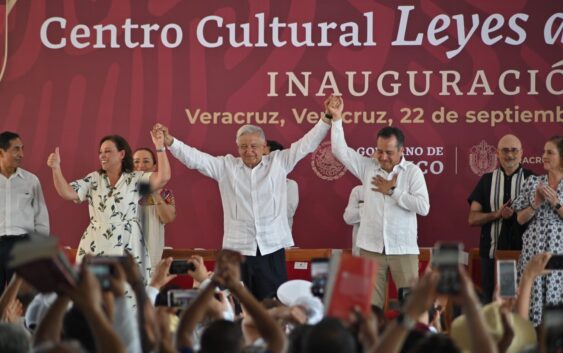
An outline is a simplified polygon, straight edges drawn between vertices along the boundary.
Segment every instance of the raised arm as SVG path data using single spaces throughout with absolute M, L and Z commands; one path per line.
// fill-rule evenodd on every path
M 355 176 L 362 181 L 365 167 L 371 163 L 370 159 L 363 156 L 348 146 L 345 139 L 342 122 L 343 102 L 341 97 L 331 97 L 325 101 L 325 109 L 332 117 L 331 140 L 331 144 L 332 152 L 337 159 Z
M 522 317 L 528 320 L 529 318 L 529 312 L 531 292 L 534 281 L 538 276 L 547 274 L 551 271 L 545 270 L 545 266 L 551 257 L 551 253 L 543 252 L 545 253 L 539 253 L 533 256 L 528 263 L 525 268 L 519 282 L 518 293 L 515 305 L 515 312 Z
M 68 297 L 60 294 L 50 306 L 42 320 L 39 322 L 34 335 L 33 342 L 33 346 L 38 346 L 46 342 L 58 343 L 60 340 L 63 328 L 63 320 L 70 301 Z
M 236 252 L 228 250 L 222 250 L 217 257 L 216 271 L 214 276 L 215 280 L 227 288 L 237 297 L 247 313 L 251 316 L 260 334 L 266 342 L 268 350 L 274 353 L 279 353 L 284 351 L 286 343 L 285 336 L 280 326 L 248 290 L 241 284 L 240 277 L 240 267 L 241 255 Z
M 49 155 L 47 162 L 47 164 L 52 170 L 53 179 L 55 188 L 57 192 L 63 199 L 73 201 L 78 201 L 79 199 L 78 195 L 75 190 L 71 187 L 65 178 L 62 172 L 61 167 L 61 159 L 59 151 L 59 147 L 56 147 L 54 152 Z
M 197 170 L 201 173 L 218 181 L 223 176 L 224 164 L 224 157 L 218 157 L 212 156 L 197 149 L 189 146 L 185 144 L 171 135 L 167 127 L 159 123 L 154 126 L 159 126 L 159 129 L 164 133 L 164 143 L 169 149 L 172 155 L 188 168 Z
M 164 133 L 160 124 L 156 124 L 150 132 L 153 143 L 157 152 L 157 159 L 158 171 L 152 173 L 149 180 L 151 185 L 151 190 L 158 190 L 165 186 L 171 177 L 171 171 L 169 161 L 166 153 Z
M 167 224 L 173 221 L 176 217 L 176 210 L 174 201 L 174 197 L 170 194 L 164 199 L 158 191 L 153 193 L 153 197 L 156 206 L 155 210 L 160 222 L 163 224 Z

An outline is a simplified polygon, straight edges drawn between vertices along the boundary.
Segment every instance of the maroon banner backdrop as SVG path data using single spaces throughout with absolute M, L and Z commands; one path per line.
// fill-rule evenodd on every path
M 563 17 L 561 2 L 544 0 L 489 1 L 485 0 L 398 2 L 306 0 L 276 1 L 203 1 L 151 0 L 137 1 L 1 0 L 0 5 L 0 68 L 7 57 L 4 74 L 0 79 L 0 129 L 19 132 L 25 144 L 24 168 L 40 176 L 48 205 L 53 232 L 65 245 L 76 246 L 88 221 L 87 206 L 63 201 L 55 192 L 46 158 L 59 145 L 63 169 L 68 180 L 75 180 L 98 168 L 98 142 L 103 135 L 118 133 L 127 138 L 133 148 L 151 145 L 149 130 L 156 121 L 168 125 L 173 135 L 193 146 L 214 155 L 236 154 L 235 132 L 244 123 L 262 124 L 268 137 L 288 146 L 311 128 L 321 115 L 323 98 L 333 92 L 342 95 L 345 101 L 345 131 L 348 143 L 366 156 L 372 153 L 376 131 L 387 124 L 405 130 L 408 159 L 418 162 L 426 176 L 431 200 L 430 215 L 419 218 L 419 245 L 430 246 L 437 240 L 460 240 L 469 248 L 478 243 L 479 229 L 467 226 L 467 197 L 481 175 L 497 166 L 494 151 L 498 138 L 512 132 L 523 140 L 525 166 L 542 173 L 541 155 L 546 138 L 562 131 L 561 98 L 563 91 Z M 359 183 L 332 158 L 328 137 L 314 154 L 304 159 L 289 176 L 299 183 L 300 201 L 293 228 L 297 247 L 351 247 L 351 229 L 341 218 L 352 187 Z M 169 185 L 176 195 L 178 219 L 166 227 L 167 244 L 176 247 L 220 248 L 222 233 L 222 213 L 219 193 L 215 182 L 173 160 L 173 179 Z

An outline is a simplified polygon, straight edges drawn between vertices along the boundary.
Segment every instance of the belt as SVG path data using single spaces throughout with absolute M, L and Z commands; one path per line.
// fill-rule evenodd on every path
M 25 238 L 29 235 L 27 234 L 21 234 L 19 235 L 1 235 L 0 237 L 0 241 L 16 240 L 19 239 Z

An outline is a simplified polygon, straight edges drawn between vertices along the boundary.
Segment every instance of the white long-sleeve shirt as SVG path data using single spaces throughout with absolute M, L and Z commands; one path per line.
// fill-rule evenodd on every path
M 353 225 L 352 236 L 352 254 L 358 256 L 359 254 L 359 249 L 357 245 L 357 235 L 360 223 L 360 211 L 363 207 L 363 185 L 358 185 L 352 189 L 349 198 L 348 204 L 344 212 L 343 217 L 344 221 L 349 225 Z
M 299 140 L 293 143 L 290 148 L 273 152 L 263 157 L 260 163 L 253 168 L 247 167 L 240 158 L 230 155 L 215 157 L 200 151 L 175 139 L 169 149 L 174 156 L 190 169 L 196 169 L 201 173 L 217 181 L 221 195 L 224 217 L 224 226 L 223 247 L 238 251 L 247 256 L 255 256 L 258 247 L 263 256 L 294 244 L 287 219 L 287 175 L 302 158 L 316 149 L 331 126 L 321 120 Z
M 287 178 L 287 193 L 288 191 L 287 200 L 287 214 L 290 231 L 292 228 L 293 222 L 293 218 L 297 209 L 299 201 L 299 197 L 298 184 L 293 180 Z
M 0 173 L 0 236 L 29 234 L 33 232 L 45 235 L 49 235 L 49 219 L 47 209 L 39 180 L 35 175 L 21 168 L 17 168 L 15 172 L 8 179 Z
M 357 242 L 358 247 L 370 251 L 392 255 L 405 254 L 418 254 L 417 235 L 417 214 L 424 216 L 428 214 L 430 206 L 428 192 L 423 174 L 419 167 L 403 158 L 389 173 L 382 169 L 377 160 L 363 156 L 347 146 L 345 139 L 341 120 L 332 123 L 331 140 L 332 152 L 341 163 L 364 184 L 364 205 L 360 213 L 360 223 Z M 379 175 L 390 181 L 397 174 L 396 187 L 391 197 L 371 190 L 372 177 Z

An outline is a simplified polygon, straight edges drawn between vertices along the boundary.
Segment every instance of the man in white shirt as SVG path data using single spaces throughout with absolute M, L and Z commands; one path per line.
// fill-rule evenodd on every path
M 290 231 L 292 228 L 293 222 L 293 218 L 297 209 L 299 201 L 299 194 L 298 185 L 295 181 L 291 179 L 287 179 L 287 215 Z M 284 146 L 278 142 L 274 140 L 267 140 L 265 155 L 267 155 L 274 151 L 284 150 Z
M 258 126 L 244 125 L 237 131 L 236 142 L 238 146 L 239 157 L 228 155 L 215 157 L 188 146 L 169 134 L 167 128 L 160 125 L 165 134 L 165 142 L 174 157 L 191 169 L 196 169 L 201 173 L 217 181 L 222 199 L 224 225 L 223 248 L 237 251 L 246 256 L 246 260 L 242 265 L 242 279 L 251 292 L 260 300 L 274 295 L 279 285 L 287 280 L 284 248 L 294 245 L 290 228 L 287 219 L 287 176 L 301 159 L 316 149 L 326 135 L 330 127 L 330 121 L 324 117 L 308 132 L 288 149 L 264 155 L 266 140 L 263 130 Z
M 13 271 L 7 268 L 10 250 L 16 242 L 25 239 L 30 232 L 49 235 L 49 221 L 47 209 L 39 180 L 36 176 L 20 167 L 24 156 L 22 141 L 17 133 L 7 131 L 0 133 L 0 294 L 4 291 L 5 285 L 10 281 Z
M 424 216 L 429 213 L 429 198 L 424 176 L 419 167 L 404 159 L 404 135 L 398 128 L 386 127 L 380 130 L 377 135 L 376 148 L 373 158 L 365 157 L 347 146 L 344 136 L 342 121 L 343 102 L 341 97 L 333 97 L 325 103 L 326 112 L 333 117 L 331 135 L 332 152 L 341 163 L 363 183 L 363 197 L 364 203 L 357 238 L 357 245 L 360 249 L 361 256 L 374 258 L 378 264 L 376 283 L 372 303 L 382 308 L 385 302 L 387 275 L 389 269 L 398 288 L 410 287 L 418 275 L 417 214 Z

